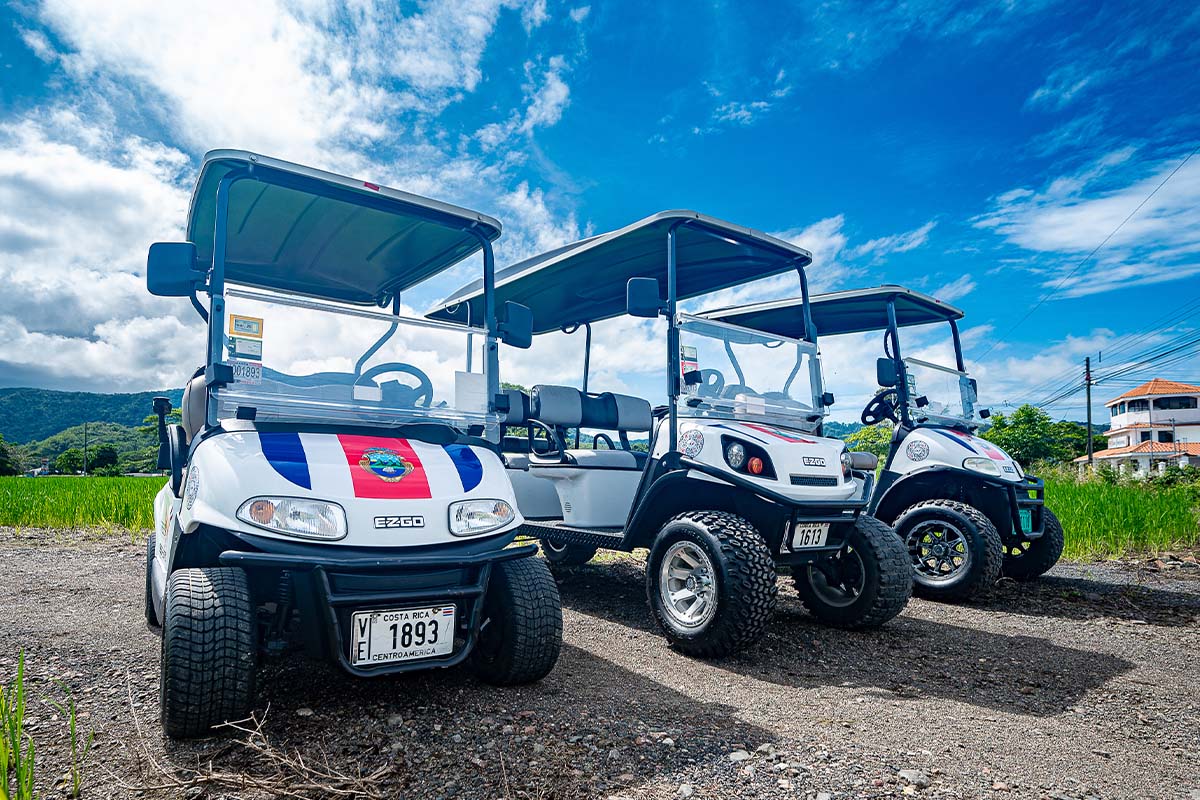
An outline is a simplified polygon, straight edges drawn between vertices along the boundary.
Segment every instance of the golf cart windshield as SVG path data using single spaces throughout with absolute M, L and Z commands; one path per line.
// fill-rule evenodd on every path
M 824 416 L 812 388 L 819 383 L 817 347 L 810 342 L 776 336 L 681 314 L 679 327 L 682 389 L 677 408 L 680 416 L 733 418 L 745 421 L 762 421 L 813 431 Z
M 226 289 L 227 310 L 223 360 L 233 366 L 234 382 L 213 390 L 218 419 L 231 419 L 252 407 L 255 421 L 391 425 L 407 422 L 438 421 L 463 429 L 496 421 L 489 413 L 482 355 L 483 331 L 352 307 L 231 287 Z
M 951 368 L 913 358 L 904 358 L 907 380 L 908 412 L 916 422 L 926 421 L 951 423 L 974 420 L 976 396 L 967 373 Z

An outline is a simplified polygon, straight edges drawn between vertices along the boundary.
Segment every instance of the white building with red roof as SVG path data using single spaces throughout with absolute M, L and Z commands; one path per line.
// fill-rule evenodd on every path
M 1095 461 L 1141 474 L 1167 464 L 1200 464 L 1200 386 L 1156 378 L 1106 402 L 1111 418 L 1107 448 L 1094 453 Z M 1084 455 L 1075 462 L 1085 464 L 1088 458 Z

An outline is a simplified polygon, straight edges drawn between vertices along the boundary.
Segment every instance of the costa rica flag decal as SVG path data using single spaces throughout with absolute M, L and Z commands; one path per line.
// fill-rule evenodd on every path
M 350 470 L 355 497 L 374 499 L 429 499 L 432 495 L 425 470 L 415 451 L 406 439 L 347 435 L 337 435 L 338 440 L 344 453 Z

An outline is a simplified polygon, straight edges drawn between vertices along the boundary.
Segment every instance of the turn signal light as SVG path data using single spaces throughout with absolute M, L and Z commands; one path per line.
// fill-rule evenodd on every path
M 759 475 L 763 473 L 764 465 L 762 459 L 758 457 L 751 457 L 747 463 L 747 469 L 750 474 Z

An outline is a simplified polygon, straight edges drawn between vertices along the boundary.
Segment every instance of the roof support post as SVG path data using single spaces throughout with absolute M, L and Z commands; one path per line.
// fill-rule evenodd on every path
M 895 303 L 895 295 L 888 297 L 887 307 L 888 325 L 888 334 L 892 339 L 892 352 L 895 363 L 898 382 L 897 390 L 900 406 L 901 423 L 907 427 L 912 427 L 908 409 L 909 401 L 908 395 L 907 372 L 900 349 L 897 318 Z
M 668 324 L 667 337 L 668 359 L 668 375 L 667 388 L 668 394 L 669 452 L 677 451 L 678 428 L 677 401 L 680 390 L 680 352 L 679 331 L 677 325 L 677 228 L 686 221 L 681 219 L 670 227 L 667 234 L 667 294 L 666 305 Z
M 952 319 L 948 321 L 951 328 L 957 368 L 961 372 L 966 372 L 964 362 L 959 330 L 956 321 Z
M 250 174 L 249 170 L 233 170 L 220 180 L 216 191 L 213 254 L 213 259 L 209 276 L 207 290 L 210 296 L 210 302 L 208 318 L 209 332 L 207 347 L 206 367 L 207 401 L 211 400 L 211 393 L 216 372 L 215 367 L 222 362 L 224 343 L 225 311 L 225 301 L 224 297 L 229 198 L 232 185 Z M 218 424 L 216 403 L 206 401 L 206 424 L 213 427 Z
M 483 285 L 485 340 L 484 364 L 487 390 L 487 413 L 496 413 L 495 402 L 500 390 L 499 381 L 498 346 L 499 336 L 495 304 L 495 266 L 494 255 L 490 239 L 476 228 L 469 229 L 481 244 L 483 255 Z

